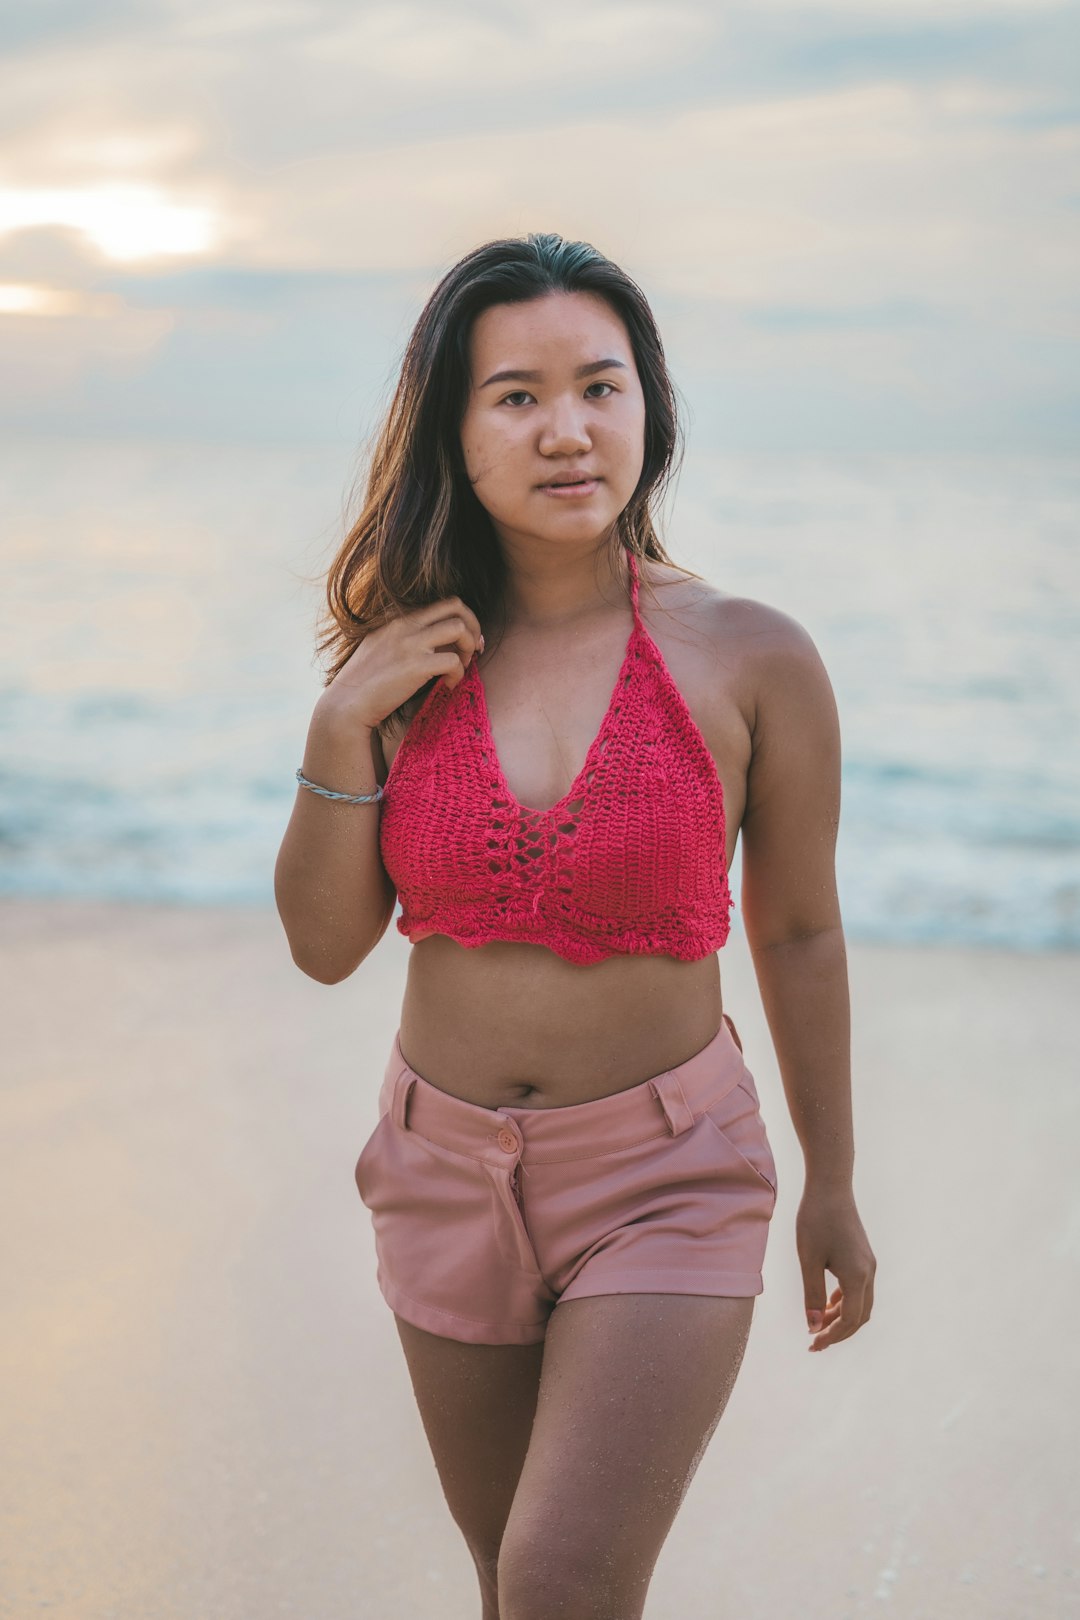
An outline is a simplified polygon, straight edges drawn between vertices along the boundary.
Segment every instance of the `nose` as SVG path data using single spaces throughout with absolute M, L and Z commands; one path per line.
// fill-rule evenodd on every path
M 542 453 L 549 455 L 564 455 L 587 450 L 591 443 L 585 424 L 586 407 L 583 402 L 573 399 L 563 399 L 553 403 L 546 415 L 541 433 L 540 446 Z

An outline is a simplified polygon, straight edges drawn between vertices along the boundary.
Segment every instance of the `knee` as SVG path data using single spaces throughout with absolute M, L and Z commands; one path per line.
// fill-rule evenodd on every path
M 479 1543 L 474 1540 L 468 1543 L 470 1553 L 474 1563 L 484 1599 L 494 1601 L 497 1596 L 498 1588 L 500 1553 L 500 1546 L 496 1544 Z
M 498 1586 L 499 1620 L 640 1620 L 648 1584 L 648 1573 L 622 1571 L 600 1553 L 564 1543 L 559 1537 L 513 1536 L 504 1541 L 498 1564 Z

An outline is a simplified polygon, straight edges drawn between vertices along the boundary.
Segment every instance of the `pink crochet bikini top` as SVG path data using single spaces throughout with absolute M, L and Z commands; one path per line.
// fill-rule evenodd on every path
M 712 755 L 639 612 L 638 562 L 627 549 L 634 622 L 617 681 L 599 732 L 567 793 L 550 809 L 534 810 L 517 802 L 498 763 L 476 658 L 453 690 L 438 679 L 413 717 L 388 771 L 380 811 L 380 849 L 403 909 L 396 928 L 413 942 L 439 932 L 470 948 L 495 940 L 541 944 L 574 963 L 593 963 L 614 955 L 663 955 L 695 961 L 725 945 L 732 901 L 726 870 L 723 789 Z

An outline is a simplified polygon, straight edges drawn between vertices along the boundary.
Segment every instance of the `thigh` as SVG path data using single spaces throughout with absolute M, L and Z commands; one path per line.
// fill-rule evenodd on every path
M 544 1344 L 513 1345 L 468 1343 L 432 1334 L 394 1314 L 420 1414 L 449 1509 L 479 1565 L 494 1567 L 529 1442 L 535 1414 Z
M 535 1423 L 502 1546 L 498 1588 L 510 1614 L 531 1614 L 534 1600 L 556 1612 L 639 1614 L 657 1556 L 729 1398 L 745 1353 L 755 1297 L 620 1294 L 568 1300 L 556 1306 L 548 1325 Z

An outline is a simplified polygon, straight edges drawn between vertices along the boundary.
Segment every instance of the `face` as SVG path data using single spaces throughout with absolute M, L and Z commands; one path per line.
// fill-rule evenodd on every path
M 465 463 L 473 489 L 505 544 L 531 540 L 596 540 L 608 532 L 636 489 L 644 461 L 645 401 L 626 327 L 610 305 L 596 294 L 577 292 L 550 294 L 528 302 L 490 306 L 474 322 L 469 345 L 471 388 L 460 432 Z M 558 474 L 587 475 L 594 480 L 578 494 L 552 495 L 542 487 Z M 493 376 L 508 371 L 532 376 Z

